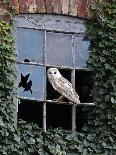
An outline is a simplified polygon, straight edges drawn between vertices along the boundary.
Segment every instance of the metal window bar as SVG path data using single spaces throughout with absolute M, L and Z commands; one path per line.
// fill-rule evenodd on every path
M 72 107 L 72 132 L 75 132 L 76 130 L 76 105 L 73 104 Z M 71 80 L 73 88 L 75 89 L 75 70 L 72 70 L 71 73 Z
M 76 106 L 74 105 L 72 105 L 72 132 L 75 132 L 76 130 Z M 75 56 L 74 43 L 74 35 L 72 35 L 72 59 L 73 67 L 75 67 Z M 74 89 L 75 89 L 75 70 L 74 68 L 71 72 L 71 82 Z
M 43 52 L 44 56 L 43 54 L 44 58 L 45 70 L 45 80 L 46 78 L 46 64 L 47 60 L 46 53 L 46 29 L 44 32 L 44 54 Z M 44 102 L 43 105 L 43 129 L 45 133 L 46 131 L 46 102 Z M 47 94 L 46 85 L 46 79 L 45 81 L 44 92 L 45 92 L 44 97 L 46 101 Z
M 70 105 L 74 103 L 70 102 L 63 102 L 65 101 L 61 102 L 63 101 L 58 102 L 53 100 L 41 100 L 34 98 L 29 99 L 28 97 L 23 97 L 19 96 L 17 97 L 20 101 L 21 99 L 24 100 L 36 102 L 39 102 L 37 103 L 41 102 L 52 103 L 57 104 L 61 104 Z M 95 104 L 93 102 L 89 103 L 91 102 L 87 103 L 80 103 L 77 105 L 75 106 L 94 106 Z

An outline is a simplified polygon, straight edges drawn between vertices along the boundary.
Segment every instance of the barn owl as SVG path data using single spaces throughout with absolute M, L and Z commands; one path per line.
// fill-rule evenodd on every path
M 73 88 L 71 83 L 66 79 L 62 76 L 57 68 L 50 68 L 47 70 L 47 74 L 49 82 L 50 82 L 54 89 L 58 91 L 63 97 L 67 98 L 67 99 L 75 104 L 81 103 L 80 102 L 79 97 L 78 95 Z

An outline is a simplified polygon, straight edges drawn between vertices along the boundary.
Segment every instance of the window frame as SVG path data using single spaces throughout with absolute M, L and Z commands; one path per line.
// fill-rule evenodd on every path
M 46 73 L 47 67 L 56 67 L 59 69 L 69 69 L 71 72 L 71 82 L 74 89 L 75 89 L 75 71 L 77 70 L 90 71 L 86 68 L 81 68 L 76 67 L 75 50 L 75 36 L 80 35 L 84 35 L 85 33 L 85 28 L 84 24 L 85 20 L 80 19 L 73 17 L 64 16 L 56 15 L 49 15 L 45 14 L 43 15 L 39 14 L 32 15 L 28 14 L 25 14 L 21 15 L 17 15 L 15 18 L 16 23 L 14 27 L 16 40 L 15 45 L 15 50 L 18 56 L 17 39 L 17 28 L 33 29 L 40 30 L 44 32 L 44 45 L 43 56 L 44 58 L 43 63 L 27 62 L 18 61 L 19 64 L 36 65 L 45 67 L 45 80 L 46 78 Z M 70 34 L 71 35 L 72 47 L 72 65 L 71 67 L 67 66 L 59 66 L 51 65 L 47 64 L 47 60 L 46 39 L 46 33 L 49 32 L 55 32 L 59 33 Z M 48 100 L 46 98 L 47 94 L 46 85 L 46 79 L 44 83 L 45 84 L 44 91 L 44 99 L 46 100 L 40 100 L 34 99 L 36 98 L 30 99 L 25 97 L 21 97 L 17 96 L 18 99 L 31 100 L 32 102 L 36 101 L 41 102 L 43 102 L 43 128 L 45 132 L 46 130 L 46 104 L 48 103 L 52 103 L 57 104 L 57 102 L 56 101 Z M 75 132 L 76 130 L 76 106 L 74 105 L 72 105 L 72 131 Z M 95 104 L 93 103 L 80 103 L 79 106 L 92 106 Z M 70 105 L 70 103 L 62 102 L 60 103 L 63 104 Z

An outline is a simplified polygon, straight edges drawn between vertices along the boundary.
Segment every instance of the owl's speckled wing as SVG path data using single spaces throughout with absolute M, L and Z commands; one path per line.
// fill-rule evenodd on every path
M 66 79 L 62 77 L 59 78 L 52 81 L 50 81 L 54 89 L 58 91 L 61 95 L 62 93 L 62 97 L 63 96 L 68 99 L 68 100 L 77 104 L 80 103 L 79 96 L 78 95 L 73 88 L 71 83 Z

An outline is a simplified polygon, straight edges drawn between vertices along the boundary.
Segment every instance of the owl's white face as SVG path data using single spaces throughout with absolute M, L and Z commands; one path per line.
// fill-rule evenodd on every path
M 61 77 L 61 75 L 58 69 L 56 68 L 49 68 L 47 71 L 47 75 L 49 79 L 57 79 Z

